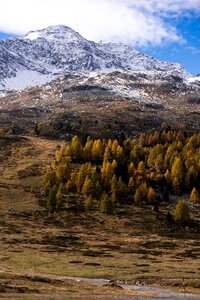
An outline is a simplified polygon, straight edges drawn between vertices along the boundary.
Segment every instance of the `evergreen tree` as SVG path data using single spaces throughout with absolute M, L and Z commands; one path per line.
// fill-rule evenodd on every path
M 158 173 L 162 173 L 164 169 L 163 159 L 162 154 L 159 154 L 156 159 L 155 162 L 155 169 L 157 172 Z
M 82 145 L 80 140 L 78 136 L 74 136 L 72 139 L 71 144 L 71 150 L 73 159 L 78 160 L 80 160 L 82 157 Z
M 94 201 L 92 196 L 90 193 L 90 196 L 89 194 L 85 200 L 84 205 L 85 209 L 89 210 L 93 207 L 94 203 Z
M 145 176 L 146 172 L 145 167 L 145 163 L 142 161 L 140 161 L 138 165 L 138 170 L 137 168 L 138 174 L 140 174 L 143 178 Z
M 113 157 L 117 158 L 117 149 L 119 145 L 118 141 L 115 139 L 112 144 L 111 151 L 113 155 Z
M 174 191 L 176 194 L 180 194 L 182 190 L 183 176 L 183 165 L 181 160 L 180 157 L 176 157 L 172 166 L 171 173 L 172 179 L 172 183 Z
M 104 192 L 101 197 L 100 202 L 100 208 L 101 212 L 102 212 L 106 214 L 112 214 L 113 212 L 113 205 L 110 197 Z
M 83 156 L 86 161 L 90 161 L 92 157 L 92 156 L 93 140 L 89 137 L 88 137 L 85 145 L 83 149 Z
M 136 190 L 134 197 L 134 201 L 137 203 L 141 203 L 142 201 L 146 201 L 147 199 L 147 186 L 146 182 L 141 184 L 140 184 L 138 188 Z
M 156 195 L 156 194 L 153 188 L 151 186 L 148 191 L 147 198 L 149 203 L 151 203 L 155 201 Z
M 117 188 L 117 193 L 121 199 L 126 197 L 127 193 L 127 187 L 125 183 L 123 182 L 121 177 L 120 176 L 118 181 Z
M 57 191 L 57 187 L 55 184 L 51 190 L 50 189 L 49 195 L 47 201 L 47 207 L 50 213 L 54 212 L 56 208 L 57 201 L 56 198 Z
M 118 198 L 115 191 L 111 194 L 111 200 L 113 205 L 115 205 L 117 203 L 118 199 Z
M 112 156 L 111 153 L 111 149 L 107 146 L 105 149 L 103 159 L 104 161 L 108 161 L 111 160 Z
M 196 203 L 200 202 L 200 196 L 196 188 L 194 187 L 192 190 L 192 191 L 190 195 L 190 200 L 195 203 Z
M 134 190 L 135 186 L 135 182 L 133 178 L 134 177 L 130 177 L 129 181 L 128 186 L 129 193 L 132 193 Z
M 49 171 L 45 173 L 42 179 L 42 192 L 46 198 L 49 194 L 50 190 L 56 182 L 56 177 L 54 171 Z
M 171 182 L 171 176 L 169 170 L 167 169 L 164 175 L 167 185 L 170 186 Z
M 74 188 L 73 184 L 71 179 L 69 179 L 66 184 L 66 191 L 68 192 L 72 192 Z
M 114 159 L 112 162 L 112 167 L 114 171 L 117 167 L 118 165 L 118 164 L 116 160 Z
M 128 171 L 129 176 L 134 176 L 136 168 L 135 167 L 134 163 L 132 162 L 129 164 Z
M 59 182 L 63 182 L 63 183 L 67 182 L 70 177 L 70 174 L 71 168 L 70 164 L 66 162 L 67 163 L 61 163 L 57 166 L 56 171 L 56 176 Z
M 88 195 L 92 193 L 93 189 L 93 184 L 90 178 L 87 176 L 85 179 L 82 189 L 82 193 L 85 194 L 87 194 Z
M 189 211 L 189 207 L 186 201 L 182 200 L 179 200 L 174 211 L 174 219 L 175 221 L 184 222 L 189 221 L 190 217 Z
M 62 204 L 63 196 L 63 194 L 65 190 L 64 184 L 62 183 L 60 183 L 59 187 L 56 194 L 56 209 L 60 208 Z
M 198 172 L 197 172 L 195 167 L 194 166 L 193 164 L 188 170 L 185 177 L 185 183 L 187 190 L 191 190 L 192 186 L 194 186 L 194 185 L 196 182 L 196 180 Z
M 92 151 L 92 157 L 93 161 L 101 161 L 103 157 L 103 145 L 101 140 L 99 139 L 97 140 L 95 140 L 93 144 Z

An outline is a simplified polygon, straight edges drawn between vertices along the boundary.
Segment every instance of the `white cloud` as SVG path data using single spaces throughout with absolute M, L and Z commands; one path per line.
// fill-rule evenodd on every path
M 178 16 L 192 11 L 200 12 L 200 0 L 0 0 L 0 31 L 8 33 L 14 33 L 19 35 L 24 34 L 31 30 L 43 28 L 49 25 L 65 24 L 71 27 L 87 38 L 95 41 L 104 40 L 120 41 L 132 43 L 141 46 L 145 46 L 149 44 L 154 45 L 158 45 L 166 41 L 174 41 L 179 42 L 183 41 L 176 28 L 169 24 L 169 15 Z

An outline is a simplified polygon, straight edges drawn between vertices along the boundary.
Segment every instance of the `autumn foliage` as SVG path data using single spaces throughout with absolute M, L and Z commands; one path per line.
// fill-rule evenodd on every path
M 67 200 L 67 196 L 72 194 L 80 197 L 85 209 L 99 208 L 102 212 L 110 214 L 119 203 L 150 204 L 154 204 L 163 201 L 169 201 L 169 194 L 181 195 L 184 193 L 191 194 L 190 198 L 194 203 L 199 202 L 200 162 L 200 134 L 189 136 L 180 132 L 166 130 L 162 130 L 151 133 L 143 133 L 137 138 L 126 138 L 122 144 L 117 139 L 108 141 L 99 139 L 95 140 L 88 137 L 84 144 L 78 136 L 74 136 L 70 142 L 56 150 L 54 161 L 50 169 L 43 177 L 42 188 L 44 196 L 47 198 L 47 206 L 50 212 L 60 208 Z

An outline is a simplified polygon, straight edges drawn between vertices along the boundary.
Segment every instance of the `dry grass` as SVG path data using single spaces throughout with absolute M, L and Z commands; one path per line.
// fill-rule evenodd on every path
M 165 223 L 163 218 L 157 219 L 155 214 L 150 207 L 120 207 L 117 214 L 110 216 L 106 216 L 94 211 L 88 213 L 80 211 L 73 212 L 69 210 L 49 217 L 44 209 L 38 204 L 38 200 L 42 200 L 39 193 L 42 172 L 48 166 L 57 145 L 57 141 L 44 140 L 40 138 L 18 138 L 5 141 L 1 140 L 0 191 L 0 209 L 1 213 L 0 226 L 1 241 L 0 246 L 0 286 L 2 290 L 18 292 L 24 287 L 24 291 L 39 291 L 43 293 L 50 293 L 54 290 L 59 293 L 66 292 L 71 293 L 75 291 L 85 293 L 93 292 L 98 293 L 106 293 L 107 290 L 91 287 L 84 284 L 81 288 L 74 283 L 67 284 L 64 288 L 63 282 L 50 281 L 46 283 L 28 278 L 26 274 L 38 273 L 44 276 L 72 276 L 92 278 L 102 278 L 127 281 L 138 284 L 146 284 L 170 287 L 182 291 L 184 285 L 187 292 L 200 293 L 200 255 L 199 228 L 173 227 Z M 161 209 L 161 216 L 166 213 L 169 207 L 165 204 Z M 195 206 L 196 218 L 199 218 L 199 208 Z

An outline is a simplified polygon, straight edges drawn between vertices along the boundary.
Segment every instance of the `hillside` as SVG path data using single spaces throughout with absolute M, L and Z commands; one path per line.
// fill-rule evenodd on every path
M 75 212 L 72 207 L 66 211 L 60 212 L 53 215 L 48 215 L 41 197 L 40 190 L 41 175 L 52 160 L 59 141 L 52 141 L 39 138 L 9 137 L 0 140 L 1 146 L 1 219 L 0 223 L 1 243 L 0 265 L 1 269 L 0 288 L 1 293 L 51 294 L 55 292 L 58 298 L 65 293 L 72 295 L 94 294 L 115 295 L 130 295 L 156 295 L 155 291 L 148 292 L 148 286 L 168 288 L 181 292 L 199 293 L 199 227 L 188 226 L 170 225 L 165 222 L 165 216 L 168 210 L 174 210 L 174 203 L 164 203 L 160 207 L 160 217 L 148 206 L 136 206 L 131 209 L 125 205 L 121 205 L 115 215 L 101 214 L 93 210 L 85 212 L 76 208 Z M 89 278 L 103 278 L 108 280 L 108 287 L 96 287 L 88 283 L 71 281 L 63 276 L 73 276 Z M 191 211 L 193 219 L 199 220 L 199 207 L 197 203 Z M 119 290 L 119 283 L 134 286 L 134 290 Z M 137 288 L 142 291 L 137 293 Z M 147 288 L 146 292 L 142 288 Z

